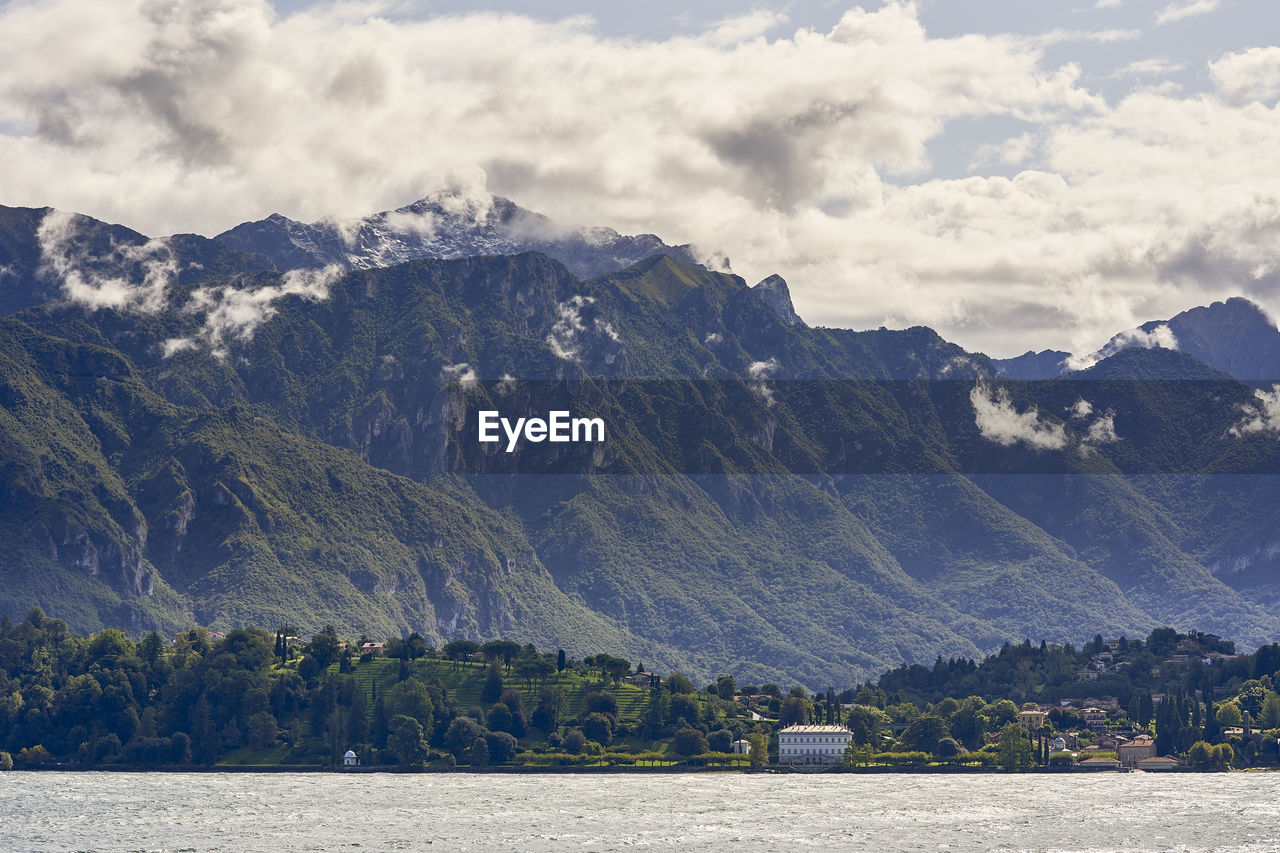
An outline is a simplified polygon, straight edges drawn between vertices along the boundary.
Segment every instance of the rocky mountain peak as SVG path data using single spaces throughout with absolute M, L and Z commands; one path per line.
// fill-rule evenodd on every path
M 752 292 L 766 305 L 774 311 L 787 327 L 808 328 L 795 311 L 787 283 L 780 275 L 774 274 L 764 279 L 751 288 Z

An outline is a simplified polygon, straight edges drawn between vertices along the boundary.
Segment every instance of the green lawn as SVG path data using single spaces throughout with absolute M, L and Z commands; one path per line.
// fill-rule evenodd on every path
M 547 678 L 544 686 L 558 686 L 564 691 L 566 700 L 563 712 L 564 717 L 576 717 L 581 711 L 583 696 L 592 690 L 612 694 L 618 701 L 620 718 L 624 720 L 638 720 L 646 706 L 649 691 L 630 685 L 602 684 L 597 676 L 585 676 L 569 670 Z M 412 676 L 424 682 L 438 679 L 452 699 L 463 709 L 483 704 L 480 698 L 489 671 L 486 664 L 437 660 L 419 660 L 410 663 Z M 353 675 L 372 711 L 375 683 L 378 696 L 397 682 L 400 669 L 400 660 L 376 658 L 366 662 L 354 662 Z M 535 682 L 531 688 L 513 672 L 503 676 L 505 687 L 515 689 L 521 693 L 527 712 L 531 713 L 537 707 L 542 686 Z

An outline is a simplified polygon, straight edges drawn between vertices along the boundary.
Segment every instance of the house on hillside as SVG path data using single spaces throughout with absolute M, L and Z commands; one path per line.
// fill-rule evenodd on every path
M 662 679 L 654 673 L 640 671 L 623 678 L 621 682 L 643 688 L 649 688 L 655 679 L 660 683 Z
M 1082 709 L 1080 713 L 1086 724 L 1091 730 L 1098 731 L 1106 728 L 1107 716 L 1107 712 L 1101 708 L 1093 707 L 1087 707 Z
M 373 657 L 380 657 L 384 655 L 385 651 L 385 643 L 381 642 L 366 642 L 361 647 L 361 656 L 367 655 Z
M 1046 724 L 1049 716 L 1047 712 L 1036 709 L 1029 709 L 1018 712 L 1017 723 L 1028 732 L 1035 732 L 1042 726 Z
M 827 765 L 840 764 L 852 735 L 851 731 L 841 726 L 829 725 L 813 725 L 807 726 L 793 725 L 778 731 L 779 750 L 778 755 L 778 764 Z

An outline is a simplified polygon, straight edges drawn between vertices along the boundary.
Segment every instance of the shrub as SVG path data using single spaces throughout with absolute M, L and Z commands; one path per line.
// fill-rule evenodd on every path
M 563 741 L 563 748 L 567 752 L 575 755 L 582 752 L 587 743 L 587 739 L 581 730 L 573 729 L 564 736 Z
M 587 715 L 583 721 L 582 726 L 583 734 L 589 739 L 608 746 L 612 741 L 614 723 L 612 718 L 604 713 L 594 712 Z
M 1075 763 L 1075 758 L 1071 752 L 1055 752 L 1050 755 L 1048 759 L 1048 763 L 1050 767 L 1057 767 L 1070 766 Z
M 18 754 L 14 759 L 15 763 L 22 766 L 30 766 L 50 763 L 54 760 L 52 754 L 42 745 L 38 745 L 21 749 Z
M 877 754 L 875 760 L 879 763 L 901 766 L 921 766 L 929 763 L 930 755 L 922 751 L 907 751 L 903 752 L 886 752 Z
M 685 756 L 700 755 L 709 751 L 708 743 L 703 733 L 695 729 L 686 727 L 676 731 L 673 737 L 673 749 L 678 755 Z
M 9 771 L 13 769 L 13 760 L 11 756 L 8 752 L 0 751 L 0 772 L 5 771 Z

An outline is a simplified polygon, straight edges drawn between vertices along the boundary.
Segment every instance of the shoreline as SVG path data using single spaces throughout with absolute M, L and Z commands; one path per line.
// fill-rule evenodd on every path
M 460 767 L 430 767 L 410 768 L 388 767 L 335 767 L 312 765 L 249 765 L 239 766 L 217 765 L 113 765 L 81 766 L 24 767 L 10 772 L 69 773 L 105 772 L 112 773 L 227 773 L 268 774 L 291 773 L 346 775 L 390 774 L 398 775 L 448 774 L 501 775 L 586 775 L 593 774 L 626 775 L 664 774 L 671 775 L 718 774 L 733 773 L 751 775 L 969 775 L 979 774 L 1002 775 L 1125 775 L 1132 773 L 1159 775 L 1172 774 L 1242 772 L 1278 772 L 1280 768 L 1214 769 L 1182 768 L 1158 771 L 1079 768 L 1032 768 L 1022 771 L 1009 771 L 1001 768 L 956 766 L 908 767 L 877 766 L 854 768 L 833 767 L 813 769 L 774 765 L 757 768 L 647 767 L 503 766 L 482 768 Z

